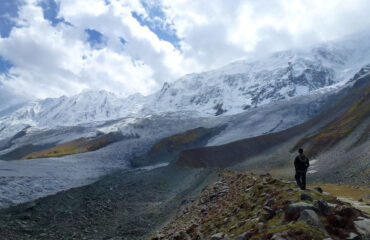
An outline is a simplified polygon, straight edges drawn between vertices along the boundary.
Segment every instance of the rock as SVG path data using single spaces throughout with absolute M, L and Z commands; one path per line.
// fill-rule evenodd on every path
M 275 211 L 273 211 L 270 207 L 266 206 L 264 206 L 263 208 L 264 210 L 264 214 L 263 212 L 262 219 L 265 221 L 267 221 L 271 219 L 275 216 Z
M 212 235 L 210 239 L 213 240 L 220 240 L 224 239 L 224 235 L 226 234 L 222 233 L 217 233 L 213 235 Z
M 248 189 L 252 187 L 251 183 L 250 185 L 249 183 L 246 187 L 246 189 Z
M 264 173 L 266 174 L 261 174 L 258 176 L 263 177 L 271 177 L 271 174 L 269 173 Z
M 358 234 L 351 232 L 347 238 L 345 239 L 348 240 L 361 240 L 361 238 Z
M 321 187 L 316 187 L 313 189 L 320 193 L 323 193 L 323 191 Z
M 277 183 L 278 180 L 274 178 L 270 178 L 266 181 L 270 184 L 274 184 Z
M 303 202 L 299 202 L 297 203 L 293 203 L 289 205 L 285 211 L 285 218 L 289 221 L 298 219 L 300 215 L 301 211 L 308 209 L 312 210 L 316 210 L 314 206 L 311 204 L 310 204 Z
M 261 231 L 264 225 L 262 222 L 258 222 L 260 223 L 257 223 L 258 230 Z
M 268 212 L 264 212 L 262 215 L 262 217 L 263 221 L 267 221 L 271 219 L 275 216 L 275 213 Z
M 329 203 L 327 203 L 330 208 L 336 208 L 337 206 L 337 204 Z
M 362 202 L 363 202 L 363 199 L 361 198 L 357 201 Z
M 333 214 L 328 216 L 328 221 L 330 225 L 334 227 L 338 227 L 342 228 L 345 227 L 345 226 L 347 222 L 344 218 L 338 215 Z
M 243 233 L 239 235 L 236 239 L 237 240 L 243 240 L 247 239 L 246 236 L 247 232 L 243 232 Z
M 240 209 L 244 209 L 248 207 L 248 205 L 244 202 L 240 204 L 239 207 Z
M 200 204 L 205 204 L 207 202 L 206 198 L 202 197 L 200 200 Z
M 300 216 L 298 220 L 306 223 L 311 226 L 318 227 L 319 230 L 326 235 L 328 235 L 328 234 L 324 227 L 315 211 L 308 209 L 302 211 Z
M 234 214 L 238 213 L 239 212 L 239 208 L 234 208 L 232 212 Z
M 312 197 L 309 195 L 305 193 L 302 193 L 300 197 L 301 200 L 313 201 Z
M 314 203 L 314 207 L 318 209 L 318 213 L 322 215 L 327 216 L 330 212 L 330 208 L 327 202 L 323 200 L 319 200 Z
M 31 213 L 27 212 L 23 213 L 19 216 L 19 219 L 23 220 L 27 220 L 31 219 Z
M 264 205 L 271 206 L 275 201 L 276 203 L 276 198 L 275 197 L 271 197 L 273 198 L 269 198 L 268 201 L 267 199 Z
M 178 232 L 176 232 L 172 237 L 172 239 L 177 240 L 187 239 L 186 238 L 186 236 L 184 232 L 182 231 Z
M 253 229 L 247 232 L 244 232 L 235 239 L 239 240 L 246 240 L 250 239 L 253 235 L 257 234 L 260 231 L 257 229 Z
M 209 197 L 210 201 L 211 201 L 217 198 L 217 195 L 215 194 L 210 194 Z
M 356 218 L 361 215 L 360 211 L 352 207 L 345 206 L 341 206 L 335 210 L 336 213 L 347 220 L 351 220 Z
M 238 226 L 234 225 L 230 227 L 229 232 L 233 231 L 234 230 L 238 228 L 236 227 Z
M 271 238 L 271 240 L 285 240 L 285 238 L 281 237 L 282 236 L 278 234 L 274 234 Z
M 356 228 L 358 233 L 365 239 L 370 239 L 370 219 L 360 219 L 362 220 L 354 221 L 355 228 Z
M 25 209 L 26 211 L 33 210 L 37 205 L 37 203 L 33 201 L 31 202 L 30 202 L 25 205 Z
M 268 206 L 264 206 L 263 208 L 265 211 L 275 213 L 274 210 L 273 210 Z
M 186 233 L 191 234 L 189 233 L 193 233 L 196 227 L 198 227 L 198 224 L 192 224 L 186 231 Z
M 299 218 L 298 217 L 298 221 L 302 221 L 307 223 L 308 224 L 312 226 L 319 226 L 321 224 L 317 214 L 312 210 L 308 209 L 302 211 Z
M 246 220 L 242 220 L 244 221 L 240 221 L 238 224 L 238 228 L 239 227 L 243 226 L 246 222 Z

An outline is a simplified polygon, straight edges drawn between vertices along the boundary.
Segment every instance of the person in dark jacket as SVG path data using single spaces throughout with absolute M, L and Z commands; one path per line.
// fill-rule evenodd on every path
M 307 170 L 309 166 L 309 160 L 303 153 L 303 149 L 299 148 L 301 149 L 298 150 L 299 154 L 295 159 L 294 163 L 296 172 L 295 177 L 298 187 L 299 187 L 303 190 L 307 189 L 306 188 L 306 176 Z

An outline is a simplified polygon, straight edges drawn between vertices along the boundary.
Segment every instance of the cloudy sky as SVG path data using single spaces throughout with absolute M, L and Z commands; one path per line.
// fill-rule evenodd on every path
M 24 99 L 52 97 L 75 94 L 86 88 L 95 89 L 103 89 L 128 95 L 139 92 L 145 95 L 158 90 L 165 81 L 170 82 L 187 73 L 203 71 L 222 66 L 234 60 L 293 47 L 302 47 L 320 42 L 339 38 L 370 26 L 370 2 L 366 0 L 223 0 L 80 0 L 0 0 L 0 108 Z

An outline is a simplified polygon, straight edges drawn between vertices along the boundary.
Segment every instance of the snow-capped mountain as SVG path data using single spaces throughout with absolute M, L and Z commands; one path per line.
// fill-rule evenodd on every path
M 150 114 L 159 114 L 171 112 L 185 112 L 190 111 L 199 116 L 208 116 L 229 115 L 243 112 L 266 104 L 307 94 L 331 86 L 342 85 L 347 81 L 363 66 L 370 61 L 370 45 L 361 37 L 356 40 L 344 40 L 340 42 L 323 44 L 308 50 L 293 50 L 278 52 L 263 58 L 252 60 L 240 60 L 227 65 L 219 69 L 201 73 L 195 73 L 184 76 L 171 83 L 165 83 L 160 91 L 148 96 L 137 94 L 124 98 L 103 90 L 98 91 L 88 90 L 74 96 L 40 100 L 26 105 L 15 111 L 0 118 L 0 130 L 1 138 L 11 135 L 28 125 L 39 127 L 69 126 L 116 119 L 124 117 L 135 117 Z
M 225 113 L 228 114 L 234 114 L 272 102 L 307 94 L 317 89 L 332 85 L 344 79 L 343 72 L 346 66 L 344 57 L 339 54 L 333 53 L 326 49 L 313 49 L 312 52 L 297 52 L 287 51 L 274 54 L 268 58 L 253 62 L 243 61 L 238 61 L 230 64 L 220 69 L 208 72 L 196 74 L 190 74 L 183 77 L 171 84 L 165 84 L 162 89 L 157 95 L 155 103 L 156 108 L 165 108 L 174 111 L 179 109 L 184 110 L 200 109 L 204 113 L 218 115 Z
M 102 121 L 119 118 L 123 116 L 128 116 L 137 113 L 141 110 L 145 99 L 142 95 L 138 94 L 130 96 L 124 99 L 120 98 L 113 93 L 102 90 L 97 91 L 91 90 L 85 90 L 82 92 L 74 96 L 70 97 L 63 96 L 59 98 L 49 98 L 31 103 L 4 118 L 14 124 L 19 123 L 41 126 L 72 125 L 97 121 Z

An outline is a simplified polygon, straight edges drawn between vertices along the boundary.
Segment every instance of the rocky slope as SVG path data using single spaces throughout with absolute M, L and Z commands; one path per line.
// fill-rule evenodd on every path
M 191 202 L 184 202 L 173 220 L 153 235 L 150 239 L 210 239 L 214 240 L 227 239 L 273 239 L 277 240 L 286 239 L 292 240 L 309 239 L 370 239 L 370 220 L 369 216 L 345 203 L 326 193 L 319 187 L 302 191 L 297 189 L 294 183 L 271 177 L 268 173 L 258 176 L 248 173 L 235 172 L 221 169 L 218 180 L 204 189 L 198 198 Z
M 59 192 L 55 195 L 46 197 L 5 209 L 0 209 L 0 240 L 53 240 L 58 239 L 95 240 L 110 239 L 114 240 L 131 239 L 143 239 L 149 234 L 162 225 L 172 217 L 174 211 L 184 199 L 194 199 L 202 189 L 215 179 L 216 175 L 213 170 L 205 169 L 201 170 L 180 168 L 172 166 L 157 168 L 150 171 L 143 169 L 137 169 L 133 171 L 121 170 L 109 175 L 90 185 Z

